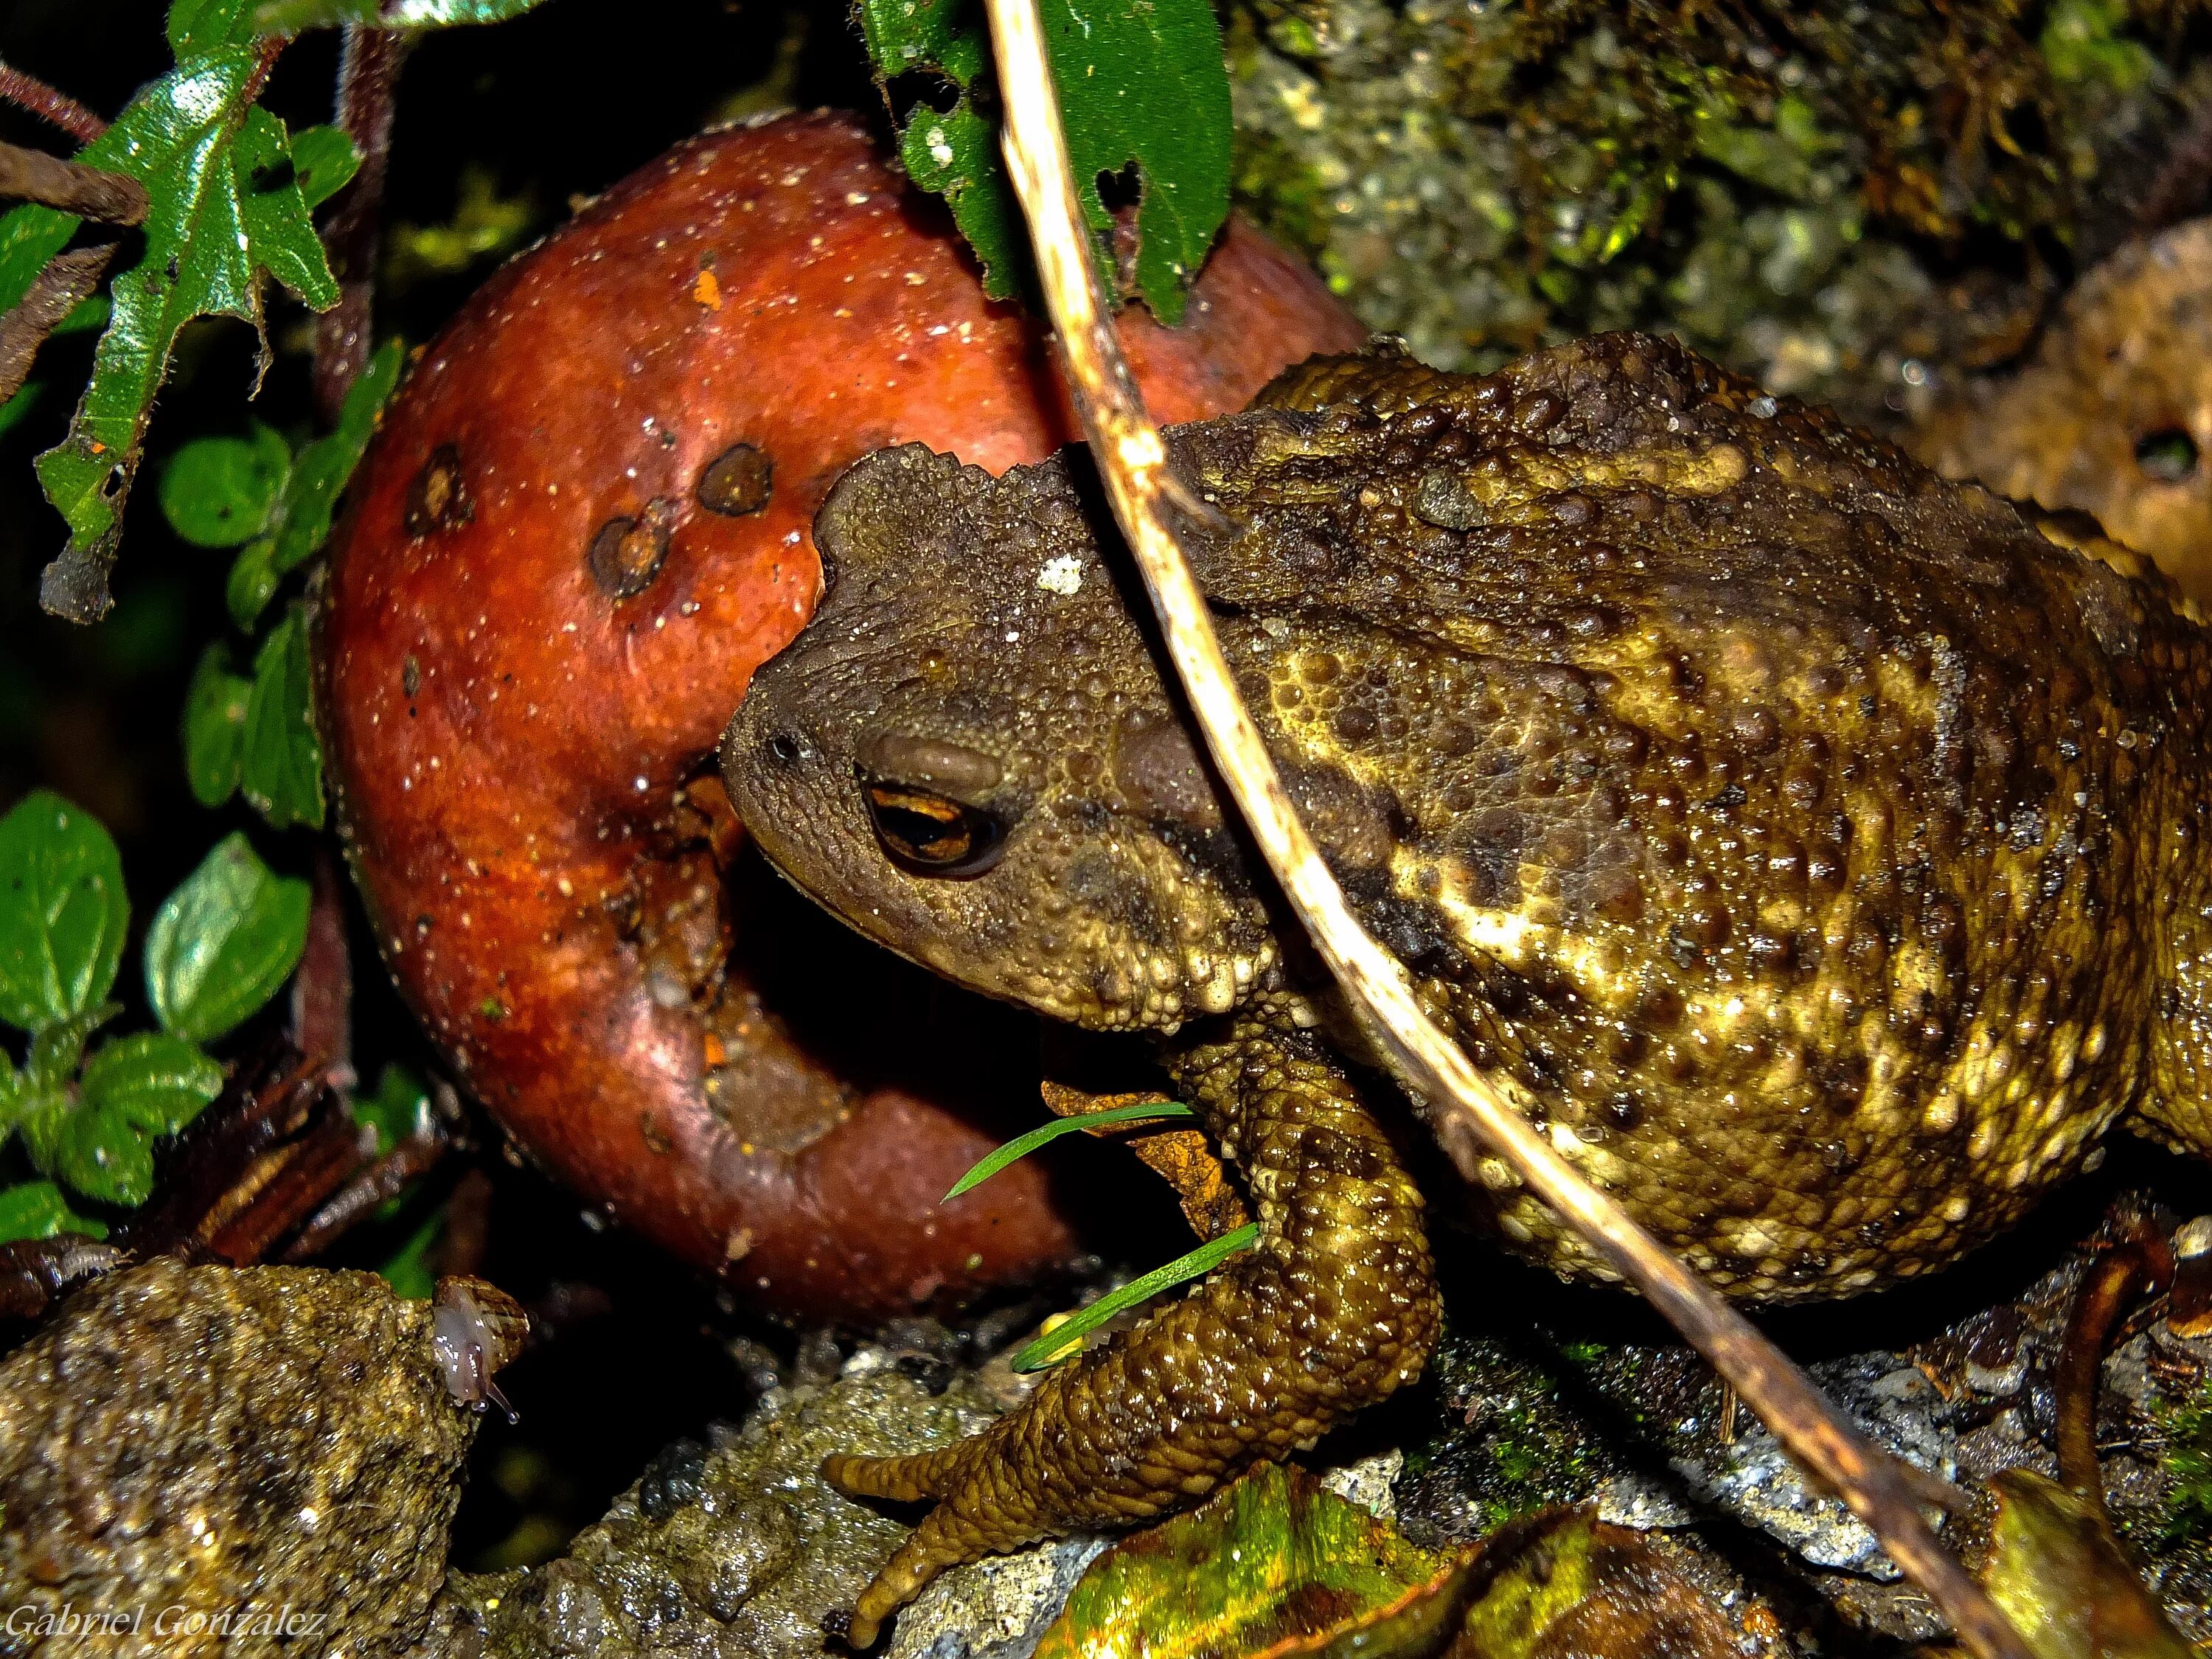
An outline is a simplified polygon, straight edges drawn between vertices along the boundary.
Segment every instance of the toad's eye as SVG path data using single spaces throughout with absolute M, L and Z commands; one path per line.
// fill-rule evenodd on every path
M 947 878 L 969 878 L 983 874 L 998 862 L 1005 849 L 1005 826 L 994 814 L 921 787 L 862 776 L 860 781 L 874 830 L 886 854 L 902 869 L 919 875 Z

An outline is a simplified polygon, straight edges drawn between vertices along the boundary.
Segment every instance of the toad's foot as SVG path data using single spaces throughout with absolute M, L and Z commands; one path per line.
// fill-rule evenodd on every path
M 1437 1334 L 1440 1313 L 1416 1188 L 1344 1073 L 1309 1038 L 1243 1021 L 1225 1040 L 1191 1047 L 1174 1060 L 1176 1079 L 1222 1147 L 1243 1169 L 1261 1231 L 1254 1247 L 1231 1258 L 1185 1300 L 1156 1312 L 1137 1328 L 1049 1374 L 1024 1404 L 979 1435 L 938 1452 L 903 1457 L 830 1457 L 823 1472 L 834 1485 L 854 1495 L 937 1503 L 860 1598 L 850 1629 L 855 1645 L 870 1645 L 884 1619 L 948 1567 L 1074 1530 L 1126 1526 L 1193 1503 L 1248 1466 L 1309 1445 L 1334 1423 L 1419 1375 Z

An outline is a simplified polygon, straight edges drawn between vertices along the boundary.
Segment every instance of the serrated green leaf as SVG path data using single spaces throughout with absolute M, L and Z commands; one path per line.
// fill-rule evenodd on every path
M 284 123 L 258 106 L 246 112 L 234 146 L 232 164 L 244 228 L 254 261 L 314 310 L 326 310 L 337 302 L 339 289 L 311 218 Z
M 211 548 L 235 547 L 263 533 L 292 473 L 291 452 L 281 434 L 257 422 L 249 438 L 208 437 L 194 440 L 179 448 L 163 468 L 157 493 L 165 516 L 180 538 L 196 545 Z
M 997 127 L 976 112 L 964 93 L 951 111 L 940 115 L 923 106 L 900 135 L 900 157 L 912 180 L 921 188 L 944 197 L 959 229 L 982 267 L 982 286 L 988 297 L 1001 300 L 1015 298 L 1030 268 L 1024 223 L 1019 205 L 999 159 Z
M 191 1040 L 207 1042 L 233 1029 L 265 1004 L 289 976 L 304 948 L 311 896 L 306 881 L 276 876 L 263 863 L 240 833 L 223 840 L 162 904 L 149 931 L 144 955 L 149 1000 L 163 1030 Z
M 265 33 L 291 33 L 351 22 L 372 22 L 386 28 L 420 29 L 500 22 L 519 16 L 541 4 L 543 0 L 402 0 L 396 5 L 380 6 L 376 0 L 267 0 L 255 13 L 256 26 Z
M 375 1133 L 379 1157 L 387 1154 L 404 1140 L 429 1130 L 433 1119 L 429 1092 L 418 1077 L 406 1066 L 387 1063 L 373 1094 L 356 1094 L 350 1104 L 355 1121 L 370 1126 Z
M 238 787 L 252 681 L 230 671 L 228 647 L 218 640 L 204 650 L 188 687 L 183 727 L 186 775 L 196 799 L 209 808 L 222 805 Z
M 150 1193 L 153 1176 L 152 1146 L 158 1136 L 176 1133 L 222 1091 L 222 1068 L 191 1042 L 173 1036 L 145 1032 L 104 1046 L 88 1059 L 74 1096 L 50 1095 L 24 1115 L 20 1128 L 25 1147 L 39 1171 L 99 1200 L 126 1206 L 143 1204 Z
M 362 158 L 351 137 L 338 127 L 325 125 L 303 128 L 291 136 L 291 152 L 303 203 L 312 211 L 342 189 L 357 174 Z
M 60 1189 L 53 1182 L 41 1180 L 20 1183 L 0 1191 L 0 1243 L 42 1240 L 66 1231 L 102 1240 L 107 1236 L 107 1226 L 99 1220 L 79 1214 L 70 1208 Z
M 190 1041 L 166 1033 L 139 1033 L 101 1046 L 86 1062 L 80 1083 L 82 1099 L 89 1108 L 112 1112 L 153 1134 L 174 1133 L 220 1092 L 223 1080 L 222 1067 Z
M 1106 0 L 1077 8 L 1071 0 L 1042 0 L 1045 34 L 1080 199 L 1106 271 L 1112 216 L 1098 191 L 1098 180 L 1134 165 L 1140 182 L 1136 275 L 1139 291 L 1164 322 L 1180 319 L 1184 293 L 1226 216 L 1231 160 L 1230 93 L 1218 22 L 1208 0 Z M 895 76 L 933 69 L 951 80 L 962 96 L 949 115 L 922 103 L 896 112 L 902 158 L 918 183 L 945 197 L 986 268 L 986 289 L 1000 297 L 1012 291 L 1025 243 L 1001 161 L 994 125 L 980 115 L 975 100 L 988 78 L 988 50 L 980 9 L 969 0 L 859 0 L 864 37 L 887 96 Z
M 119 1005 L 106 1001 L 75 1016 L 41 1027 L 31 1036 L 22 1075 L 25 1088 L 36 1094 L 64 1091 L 75 1082 L 86 1044 L 94 1031 L 121 1012 Z
M 1152 1102 L 1057 1119 L 1001 1145 L 966 1172 L 939 1202 L 949 1202 L 981 1184 L 1013 1163 L 1066 1134 L 1133 1121 L 1194 1116 L 1190 1108 L 1179 1103 Z
M 325 814 L 320 746 L 312 723 L 311 669 L 304 619 L 296 610 L 271 629 L 257 655 L 243 737 L 240 787 L 250 803 L 276 828 L 298 823 L 320 828 Z
M 1173 1286 L 1205 1274 L 1231 1254 L 1254 1244 L 1259 1235 L 1259 1224 L 1254 1221 L 1209 1241 L 1186 1255 L 1108 1293 L 1041 1334 L 1014 1354 L 1008 1364 L 1018 1373 L 1044 1369 L 1067 1356 L 1086 1334 L 1124 1311 Z
M 284 497 L 283 517 L 273 549 L 272 570 L 277 576 L 291 570 L 318 551 L 328 537 L 335 507 L 373 435 L 379 414 L 398 382 L 405 353 L 398 341 L 389 341 L 372 356 L 348 392 L 333 431 L 301 448 Z
M 173 55 L 180 64 L 195 54 L 250 42 L 255 33 L 248 0 L 173 0 L 167 15 L 167 33 Z
M 281 583 L 274 564 L 276 538 L 264 535 L 241 548 L 234 560 L 225 584 L 226 607 L 233 623 L 243 633 L 252 633 Z
M 0 821 L 0 1020 L 28 1030 L 84 1013 L 104 1000 L 116 979 L 129 911 L 118 857 L 112 842 L 98 821 L 56 794 L 34 791 Z
M 38 471 L 48 497 L 70 526 L 69 546 L 46 573 L 41 596 L 48 609 L 78 620 L 95 620 L 109 605 L 106 580 L 151 406 L 179 331 L 198 315 L 230 315 L 263 328 L 261 277 L 266 270 L 318 309 L 334 303 L 338 292 L 309 217 L 283 123 L 246 103 L 259 56 L 251 44 L 198 51 L 199 40 L 229 38 L 228 9 L 209 0 L 188 30 L 196 53 L 143 92 L 82 158 L 140 178 L 151 200 L 141 260 L 110 283 L 112 314 L 95 353 L 94 370 L 64 442 L 39 458 Z M 0 283 L 14 278 L 16 254 L 0 221 Z M 26 248 L 38 245 L 49 230 L 33 223 L 21 232 Z

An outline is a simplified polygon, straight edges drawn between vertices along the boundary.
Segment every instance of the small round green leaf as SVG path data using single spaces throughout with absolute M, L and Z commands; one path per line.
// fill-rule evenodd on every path
M 179 537 L 197 545 L 218 549 L 239 545 L 263 533 L 290 472 L 290 453 L 282 436 L 257 422 L 252 438 L 211 437 L 195 440 L 178 450 L 163 470 L 158 493 L 163 514 Z
M 273 562 L 278 539 L 264 535 L 254 538 L 239 550 L 228 576 L 225 594 L 227 609 L 234 625 L 242 632 L 252 632 L 277 588 L 281 579 Z
M 156 1018 L 165 1030 L 196 1042 L 209 1042 L 234 1028 L 270 1000 L 292 972 L 304 948 L 310 900 L 307 882 L 273 874 L 240 833 L 223 840 L 162 904 L 149 930 L 145 951 L 146 988 Z
M 0 1020 L 29 1030 L 83 1013 L 100 1003 L 115 981 L 128 918 L 128 905 L 115 845 L 96 819 L 52 793 L 37 790 L 0 820 Z
M 219 806 L 234 793 L 240 781 L 241 757 L 252 681 L 228 671 L 228 648 L 220 641 L 211 643 L 202 656 L 187 690 L 183 732 L 186 772 L 195 798 L 204 806 Z
M 173 1133 L 191 1120 L 222 1089 L 223 1068 L 191 1042 L 166 1033 L 140 1033 L 103 1045 L 87 1060 L 79 1083 L 82 1109 L 102 1113 L 149 1136 Z
M 362 155 L 351 138 L 343 130 L 329 125 L 307 127 L 291 135 L 290 147 L 300 191 L 306 205 L 312 210 L 349 182 L 360 168 Z
M 257 655 L 252 686 L 248 700 L 241 758 L 240 787 L 247 799 L 276 828 L 298 823 L 320 828 L 325 814 L 320 748 L 311 715 L 311 672 L 305 623 L 296 611 L 271 629 Z

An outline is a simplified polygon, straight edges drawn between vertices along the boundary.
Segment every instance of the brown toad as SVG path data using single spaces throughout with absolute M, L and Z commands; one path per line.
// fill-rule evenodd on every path
M 1571 1158 L 1715 1283 L 1748 1298 L 1832 1297 L 1938 1267 L 2017 1219 L 2120 1118 L 2175 1146 L 2212 1147 L 2212 953 L 2203 717 L 2212 654 L 2148 566 L 1728 374 L 1669 343 L 1621 334 L 1542 353 L 1483 380 L 1437 374 L 1388 351 L 1293 370 L 1246 413 L 1171 433 L 1176 465 L 1227 523 L 1188 538 L 1230 659 L 1293 794 L 1366 925 L 1401 958 L 1426 1007 Z M 849 1490 L 940 1501 L 859 1609 L 857 1638 L 945 1565 L 1062 1529 L 1133 1520 L 1186 1502 L 1257 1458 L 1279 1455 L 1419 1371 L 1437 1323 L 1419 1199 L 1368 1107 L 1379 1091 L 1317 982 L 1165 685 L 1146 608 L 1079 468 L 1062 459 L 1000 478 L 911 447 L 874 455 L 844 477 L 816 525 L 835 579 L 811 626 L 760 675 L 724 742 L 729 792 L 767 854 L 797 884 L 867 935 L 968 985 L 1089 1026 L 1169 1031 L 1168 1069 L 1249 1185 L 1263 1236 L 1188 1298 L 1048 1378 L 1024 1407 L 963 1447 L 922 1458 L 833 1460 Z M 1499 1166 L 1482 1200 L 1504 1237 L 1565 1271 L 1592 1272 L 1590 1255 Z

